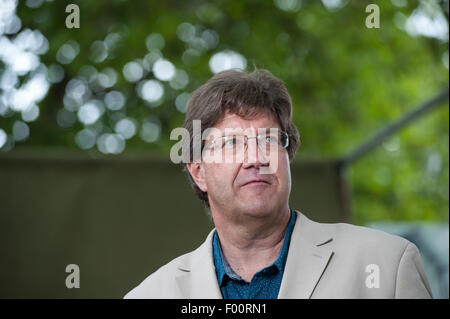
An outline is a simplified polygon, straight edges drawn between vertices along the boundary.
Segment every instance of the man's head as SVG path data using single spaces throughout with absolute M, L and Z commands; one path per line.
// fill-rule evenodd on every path
M 279 208 L 288 203 L 291 184 L 289 162 L 293 158 L 300 143 L 298 131 L 292 121 L 292 106 L 288 92 L 282 81 L 272 76 L 268 71 L 257 70 L 249 74 L 244 72 L 230 70 L 222 72 L 216 75 L 193 93 L 188 106 L 184 127 L 190 134 L 190 152 L 194 157 L 193 146 L 194 133 L 193 120 L 200 120 L 202 135 L 206 129 L 214 128 L 216 132 L 226 135 L 226 131 L 231 129 L 245 132 L 246 137 L 254 137 L 266 129 L 273 128 L 286 133 L 290 142 L 286 148 L 280 147 L 268 160 L 257 146 L 256 139 L 248 138 L 247 149 L 242 160 L 238 161 L 221 163 L 207 161 L 191 157 L 192 162 L 186 164 L 189 180 L 196 193 L 206 206 L 213 208 L 260 213 Z M 274 172 L 270 174 L 261 174 L 261 167 L 269 165 L 272 160 L 278 161 Z M 208 145 L 218 136 L 209 136 L 202 143 L 201 147 Z M 247 183 L 256 180 L 261 180 L 259 182 Z

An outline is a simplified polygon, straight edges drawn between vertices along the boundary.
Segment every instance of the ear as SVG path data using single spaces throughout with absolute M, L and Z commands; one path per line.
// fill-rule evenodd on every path
M 191 176 L 196 184 L 203 192 L 207 192 L 207 188 L 205 178 L 205 173 L 204 166 L 200 163 L 192 162 L 194 163 L 187 163 L 187 167 Z

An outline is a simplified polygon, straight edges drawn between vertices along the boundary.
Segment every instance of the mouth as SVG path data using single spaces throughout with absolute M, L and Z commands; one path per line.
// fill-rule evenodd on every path
M 265 185 L 269 185 L 271 184 L 264 180 L 254 180 L 250 181 L 242 185 L 241 187 L 248 186 L 258 186 Z

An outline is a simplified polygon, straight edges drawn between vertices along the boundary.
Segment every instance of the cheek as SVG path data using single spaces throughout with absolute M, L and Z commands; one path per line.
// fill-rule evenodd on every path
M 238 168 L 236 164 L 218 164 L 212 163 L 205 166 L 205 180 L 209 188 L 218 188 L 220 192 L 228 189 L 233 186 L 233 184 Z
M 279 182 L 281 183 L 281 187 L 284 188 L 290 188 L 291 182 L 290 165 L 289 160 L 287 153 L 284 155 L 285 154 L 280 154 L 278 165 L 278 172 Z

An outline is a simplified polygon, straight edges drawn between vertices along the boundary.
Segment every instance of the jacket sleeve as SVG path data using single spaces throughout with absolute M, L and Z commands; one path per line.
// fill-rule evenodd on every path
M 399 263 L 396 282 L 395 298 L 402 299 L 428 299 L 433 298 L 432 293 L 423 268 L 420 254 L 418 248 L 412 243 L 408 243 Z

